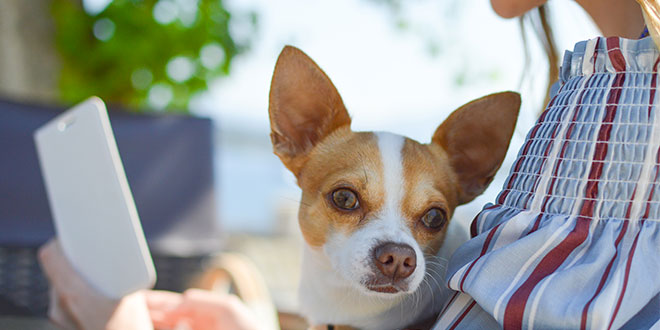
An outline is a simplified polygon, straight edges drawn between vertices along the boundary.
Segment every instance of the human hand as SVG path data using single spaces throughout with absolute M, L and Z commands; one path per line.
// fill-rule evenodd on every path
M 89 285 L 74 269 L 64 254 L 58 241 L 51 240 L 39 249 L 39 259 L 52 288 L 49 315 L 52 321 L 66 328 L 120 330 L 153 330 L 143 292 L 137 292 L 118 300 L 109 299 L 101 294 Z
M 254 316 L 245 304 L 237 297 L 233 295 L 222 295 L 204 290 L 190 289 L 182 294 L 164 291 L 148 291 L 144 292 L 153 324 L 156 329 L 183 329 L 206 330 L 248 330 L 257 329 L 257 324 Z

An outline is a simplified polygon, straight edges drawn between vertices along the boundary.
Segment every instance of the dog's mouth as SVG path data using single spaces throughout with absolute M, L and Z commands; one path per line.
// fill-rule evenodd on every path
M 373 277 L 363 283 L 364 287 L 368 290 L 374 292 L 389 294 L 395 294 L 407 292 L 410 287 L 408 281 L 395 281 L 391 279 L 387 279 L 380 277 Z
M 393 294 L 401 292 L 405 290 L 398 287 L 394 285 L 367 285 L 367 289 L 380 293 Z

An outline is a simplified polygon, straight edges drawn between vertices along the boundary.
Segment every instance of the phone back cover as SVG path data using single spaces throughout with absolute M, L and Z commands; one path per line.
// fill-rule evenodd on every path
M 99 98 L 92 98 L 53 119 L 35 132 L 35 139 L 41 167 L 58 237 L 65 253 L 73 265 L 91 285 L 110 298 L 119 298 L 137 290 L 152 287 L 155 281 L 155 271 L 119 155 L 104 104 Z

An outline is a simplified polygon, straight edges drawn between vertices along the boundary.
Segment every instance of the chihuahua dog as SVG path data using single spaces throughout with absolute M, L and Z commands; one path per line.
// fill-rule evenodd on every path
M 429 144 L 422 144 L 402 136 L 384 132 L 355 132 L 350 129 L 351 120 L 340 96 L 330 79 L 310 58 L 297 48 L 286 46 L 277 60 L 270 89 L 269 114 L 274 152 L 295 176 L 302 191 L 299 213 L 299 224 L 305 241 L 299 295 L 300 311 L 312 325 L 332 324 L 364 329 L 397 329 L 436 317 L 448 297 L 448 290 L 444 284 L 444 264 L 434 258 L 443 242 L 449 221 L 455 208 L 472 200 L 486 189 L 504 159 L 515 126 L 520 104 L 519 94 L 512 92 L 497 93 L 475 100 L 457 109 L 437 128 Z

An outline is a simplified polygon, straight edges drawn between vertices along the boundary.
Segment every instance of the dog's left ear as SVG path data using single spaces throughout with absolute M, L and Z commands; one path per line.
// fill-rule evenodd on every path
M 271 126 L 271 138 L 275 154 L 280 157 L 285 166 L 297 176 L 305 163 L 307 155 L 315 145 L 339 127 L 350 125 L 351 120 L 340 96 L 332 82 L 313 60 L 297 48 L 287 45 L 282 51 L 277 61 L 271 84 L 269 104 L 269 114 Z
M 501 164 L 506 154 L 515 126 L 521 102 L 520 95 L 514 92 L 502 92 L 483 97 L 464 105 L 455 111 L 441 124 L 433 135 L 432 142 L 440 145 L 448 154 L 451 165 L 459 178 L 459 204 L 467 203 L 483 192 L 487 188 Z

